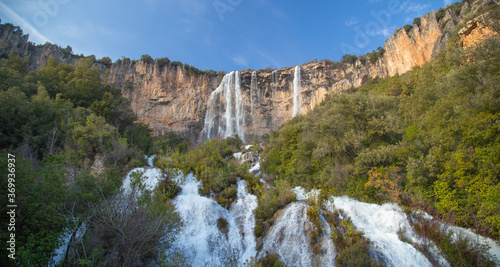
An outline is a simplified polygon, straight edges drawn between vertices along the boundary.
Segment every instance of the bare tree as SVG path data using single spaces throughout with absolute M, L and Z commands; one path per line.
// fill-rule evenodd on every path
M 79 263 L 84 262 L 93 266 L 141 266 L 151 264 L 158 265 L 171 245 L 180 226 L 180 219 L 176 214 L 172 205 L 167 202 L 149 201 L 142 203 L 137 201 L 134 189 L 132 192 L 120 194 L 108 199 L 103 200 L 99 203 L 90 205 L 91 217 L 83 246 L 87 255 L 84 259 L 80 259 Z

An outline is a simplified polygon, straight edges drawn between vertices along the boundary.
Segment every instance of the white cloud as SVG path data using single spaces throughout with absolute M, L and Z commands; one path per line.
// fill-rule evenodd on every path
M 413 2 L 412 2 L 405 8 L 405 12 L 407 13 L 411 12 L 418 13 L 422 13 L 426 11 L 430 6 L 429 4 L 425 4 Z
M 30 34 L 30 41 L 34 41 L 33 42 L 42 44 L 47 42 L 51 42 L 50 39 L 41 33 L 27 21 L 6 5 L 4 3 L 0 2 L 0 7 L 5 13 L 8 16 L 27 33 Z
M 248 62 L 247 61 L 243 56 L 238 55 L 231 58 L 231 60 L 236 64 L 239 66 L 247 67 L 248 66 Z
M 353 17 L 352 16 L 349 20 L 345 21 L 346 26 L 350 26 L 355 25 L 359 23 L 359 20 L 357 18 Z
M 452 0 L 444 0 L 443 3 L 445 6 L 451 5 L 452 4 Z
M 382 36 L 387 37 L 391 36 L 391 34 L 395 31 L 396 27 L 394 26 L 390 26 L 388 27 L 384 27 L 377 30 L 374 30 L 368 33 L 367 34 L 371 36 Z

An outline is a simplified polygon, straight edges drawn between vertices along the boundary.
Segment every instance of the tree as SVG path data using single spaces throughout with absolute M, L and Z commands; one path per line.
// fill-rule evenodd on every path
M 146 54 L 142 55 L 140 60 L 145 63 L 146 63 L 150 64 L 154 62 L 154 61 L 150 55 Z
M 5 148 L 14 147 L 23 141 L 24 137 L 29 131 L 28 124 L 31 112 L 31 107 L 25 93 L 18 87 L 14 87 L 6 91 L 0 91 L 0 148 Z
M 344 54 L 342 57 L 341 62 L 344 63 L 353 64 L 351 65 L 355 64 L 356 60 L 357 60 L 357 56 L 355 55 L 348 54 Z
M 160 265 L 161 258 L 170 259 L 170 263 L 176 265 L 173 255 L 167 252 L 174 240 L 175 235 L 180 228 L 181 222 L 172 205 L 158 197 L 154 202 L 148 197 L 140 198 L 145 201 L 138 201 L 136 193 L 149 194 L 143 189 L 142 174 L 138 173 L 134 178 L 133 186 L 131 192 L 120 193 L 108 199 L 102 199 L 97 203 L 90 204 L 91 216 L 85 240 L 83 246 L 79 248 L 82 253 L 78 253 L 76 258 L 69 260 L 73 263 L 109 266 L 139 266 L 154 263 Z M 79 247 L 82 244 L 74 244 Z
M 85 124 L 76 124 L 72 131 L 72 139 L 76 146 L 76 150 L 80 151 L 86 155 L 94 155 L 97 153 L 106 151 L 110 146 L 113 135 L 115 131 L 114 127 L 106 123 L 105 119 L 96 115 L 92 112 L 86 119 Z

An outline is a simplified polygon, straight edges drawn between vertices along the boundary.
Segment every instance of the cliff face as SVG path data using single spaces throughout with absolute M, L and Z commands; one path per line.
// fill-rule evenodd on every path
M 358 59 L 355 63 L 337 63 L 324 61 L 302 64 L 298 73 L 293 66 L 276 70 L 243 71 L 236 72 L 225 78 L 221 75 L 189 70 L 181 64 L 168 64 L 160 65 L 158 61 L 148 63 L 141 61 L 120 60 L 109 66 L 96 62 L 103 74 L 103 79 L 110 84 L 122 89 L 123 95 L 129 99 L 140 120 L 150 125 L 156 134 L 161 134 L 167 131 L 174 131 L 188 137 L 193 142 L 216 136 L 225 136 L 237 133 L 247 141 L 263 136 L 277 129 L 292 117 L 294 105 L 298 108 L 299 114 L 308 112 L 325 99 L 328 94 L 339 93 L 361 85 L 369 78 L 379 77 L 383 78 L 404 73 L 416 66 L 420 66 L 431 60 L 437 53 L 445 49 L 453 31 L 465 17 L 473 17 L 459 33 L 463 47 L 469 46 L 498 33 L 491 27 L 492 23 L 487 14 L 473 16 L 474 12 L 487 5 L 499 5 L 499 0 L 476 0 L 442 10 L 438 13 L 432 12 L 423 16 L 418 24 L 398 29 L 384 44 L 385 51 L 373 64 L 364 62 Z M 33 46 L 18 27 L 10 25 L 0 25 L 0 54 L 5 55 L 14 52 L 26 57 L 30 55 L 29 70 L 38 69 L 45 65 L 49 57 L 54 56 L 61 62 L 77 64 L 81 57 L 73 55 L 67 50 L 51 44 Z
M 205 114 L 206 103 L 210 94 L 217 86 L 220 81 L 220 77 L 206 74 L 189 74 L 183 66 L 168 65 L 161 67 L 157 64 L 145 63 L 141 61 L 132 62 L 129 59 L 115 63 L 107 72 L 106 77 L 107 82 L 121 89 L 124 96 L 130 99 L 133 109 L 142 122 L 149 124 L 156 134 L 162 134 L 168 131 L 174 131 L 190 138 L 194 143 L 197 139 L 202 128 Z

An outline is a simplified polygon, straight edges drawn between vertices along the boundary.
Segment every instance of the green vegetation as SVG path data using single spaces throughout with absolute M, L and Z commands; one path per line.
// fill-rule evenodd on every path
M 241 165 L 233 158 L 233 153 L 238 152 L 243 144 L 241 140 L 237 137 L 232 137 L 222 140 L 216 139 L 205 142 L 196 148 L 186 153 L 180 153 L 179 150 L 171 151 L 166 151 L 165 157 L 157 161 L 156 164 L 159 168 L 167 170 L 176 169 L 180 170 L 185 174 L 192 173 L 202 182 L 203 186 L 199 193 L 206 196 L 214 195 L 214 199 L 222 206 L 228 208 L 236 200 L 237 192 L 236 187 L 237 179 L 243 179 L 247 181 L 249 190 L 252 190 L 258 187 L 258 179 L 252 174 L 248 172 L 248 168 L 245 164 Z
M 251 264 L 251 266 L 260 267 L 285 267 L 285 264 L 279 259 L 279 255 L 277 254 L 268 254 L 265 256 L 256 263 L 255 264 Z
M 150 55 L 146 54 L 144 54 L 143 56 L 142 54 L 140 61 L 141 61 L 145 63 L 150 64 L 154 62 L 154 61 Z
M 110 66 L 112 65 L 112 61 L 111 58 L 110 58 L 106 56 L 104 57 L 103 57 L 99 60 L 98 61 L 98 62 L 103 64 L 109 67 Z
M 274 180 L 274 187 L 268 187 L 258 188 L 254 192 L 258 198 L 258 206 L 255 211 L 256 222 L 256 226 L 254 230 L 256 237 L 259 237 L 266 233 L 269 229 L 274 223 L 274 215 L 278 210 L 286 207 L 286 205 L 295 200 L 296 197 L 295 194 L 290 191 L 291 188 L 288 182 L 280 180 Z
M 279 131 L 272 133 L 270 143 L 264 152 L 262 166 L 264 171 L 293 186 L 319 187 L 324 185 L 338 194 L 345 194 L 370 202 L 382 202 L 389 201 L 430 211 L 435 210 L 435 215 L 461 226 L 476 229 L 497 239 L 500 237 L 500 206 L 500 179 L 500 130 L 498 126 L 500 93 L 498 85 L 500 81 L 500 40 L 494 38 L 486 41 L 476 49 L 463 50 L 452 45 L 431 62 L 406 74 L 385 79 L 371 79 L 354 94 L 332 95 L 308 114 L 289 120 Z
M 340 219 L 341 210 L 334 210 L 333 214 L 330 212 L 326 217 L 331 229 L 331 237 L 334 242 L 337 255 L 336 260 L 336 266 L 379 266 L 370 257 L 369 253 L 370 245 L 370 240 L 364 237 L 362 232 L 357 231 L 350 219 L 344 220 Z M 346 218 L 345 213 L 342 218 Z
M 407 24 L 403 27 L 405 31 L 407 34 L 408 34 L 412 28 L 412 25 L 408 24 Z
M 346 54 L 342 56 L 341 63 L 346 63 L 354 65 L 356 63 L 357 59 L 358 59 L 356 55 Z
M 101 72 L 93 65 L 93 58 L 83 58 L 76 66 L 57 62 L 54 58 L 50 58 L 47 65 L 39 70 L 27 72 L 28 61 L 13 53 L 1 61 L 0 75 L 2 81 L 0 88 L 0 161 L 3 166 L 7 166 L 8 153 L 15 155 L 15 181 L 17 212 L 16 226 L 17 262 L 22 265 L 47 265 L 54 249 L 60 245 L 59 238 L 65 228 L 73 229 L 84 221 L 89 225 L 89 232 L 94 233 L 99 240 L 83 240 L 84 250 L 90 254 L 78 254 L 79 264 L 107 264 L 106 254 L 115 249 L 122 251 L 136 245 L 130 244 L 119 244 L 113 240 L 118 237 L 102 233 L 113 232 L 113 229 L 98 228 L 94 223 L 108 224 L 108 213 L 118 210 L 112 199 L 121 185 L 121 179 L 130 169 L 144 164 L 144 154 L 170 149 L 187 150 L 186 140 L 172 134 L 153 139 L 149 126 L 137 122 L 137 118 L 130 106 L 130 102 L 122 96 L 120 90 L 104 84 L 100 78 Z M 131 216 L 137 216 L 143 220 L 141 224 L 145 227 L 155 222 L 158 214 L 169 215 L 166 223 L 175 222 L 172 208 L 164 208 L 161 212 L 151 206 L 140 206 Z M 168 178 L 161 184 L 159 194 L 164 198 L 173 198 L 178 190 Z M 2 198 L 0 220 L 8 221 L 6 198 Z M 123 264 L 140 261 L 150 257 L 150 253 L 143 253 L 142 257 L 124 260 Z M 7 184 L 8 169 L 0 168 L 2 183 Z M 1 239 L 6 240 L 8 233 L 6 225 L 1 225 Z M 126 227 L 133 227 L 130 220 L 121 223 Z M 2 195 L 7 195 L 7 187 L 1 187 Z M 2 250 L 2 263 L 8 259 Z M 103 166 L 100 170 L 92 165 Z M 122 247 L 113 247 L 110 243 Z
M 436 12 L 436 17 L 437 21 L 439 21 L 443 19 L 445 15 L 445 9 L 441 8 L 440 7 L 437 13 Z
M 495 263 L 490 260 L 490 256 L 487 247 L 471 241 L 465 237 L 460 235 L 454 238 L 454 233 L 441 225 L 439 221 L 433 219 L 431 220 L 425 219 L 418 214 L 413 214 L 411 222 L 416 232 L 424 238 L 423 244 L 412 244 L 422 252 L 437 266 L 438 262 L 431 253 L 431 241 L 435 244 L 445 256 L 449 262 L 451 266 L 495 266 Z
M 421 24 L 421 18 L 419 17 L 415 17 L 417 18 L 414 18 L 413 24 L 419 26 L 420 28 Z

